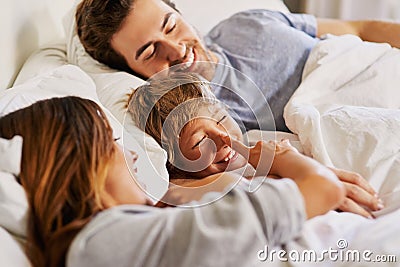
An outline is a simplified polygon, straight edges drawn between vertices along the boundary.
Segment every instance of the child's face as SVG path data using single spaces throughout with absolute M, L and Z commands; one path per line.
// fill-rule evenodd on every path
M 198 116 L 185 125 L 180 135 L 179 142 L 182 160 L 179 156 L 180 163 L 178 167 L 182 168 L 186 171 L 192 172 L 199 177 L 203 177 L 220 172 L 233 170 L 244 166 L 247 162 L 245 158 L 230 147 L 230 145 L 225 143 L 222 137 L 228 135 L 232 138 L 242 141 L 243 137 L 239 126 L 224 108 L 218 105 L 214 106 L 200 108 Z

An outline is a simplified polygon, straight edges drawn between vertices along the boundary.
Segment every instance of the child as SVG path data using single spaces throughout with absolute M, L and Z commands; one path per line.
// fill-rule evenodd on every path
M 189 177 L 202 178 L 217 173 L 238 169 L 246 165 L 247 161 L 244 157 L 231 148 L 226 137 L 229 136 L 239 141 L 243 141 L 243 135 L 238 125 L 229 114 L 225 106 L 214 97 L 207 82 L 195 74 L 177 73 L 165 79 L 155 79 L 134 91 L 129 100 L 128 109 L 138 127 L 150 135 L 168 152 L 168 171 L 172 179 L 180 179 Z

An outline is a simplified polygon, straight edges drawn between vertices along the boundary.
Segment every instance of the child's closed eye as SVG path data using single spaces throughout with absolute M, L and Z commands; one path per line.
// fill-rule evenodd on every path
M 218 125 L 224 121 L 227 117 L 225 114 L 218 122 L 217 120 L 217 125 Z
M 206 136 L 204 136 L 200 139 L 202 140 L 200 140 L 191 148 L 193 149 L 197 148 L 201 143 L 202 141 L 206 139 Z

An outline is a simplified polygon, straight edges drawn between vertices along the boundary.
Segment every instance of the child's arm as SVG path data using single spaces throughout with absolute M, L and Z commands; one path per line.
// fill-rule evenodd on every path
M 227 192 L 231 190 L 234 186 L 234 185 L 244 178 L 237 174 L 226 172 L 221 172 L 206 177 L 201 179 L 175 179 L 171 180 L 171 182 L 167 193 L 166 193 L 161 201 L 171 206 L 175 206 L 185 204 L 192 201 L 199 201 L 206 193 L 213 192 Z M 166 206 L 159 203 L 158 203 L 158 206 Z
M 308 217 L 313 217 L 324 213 L 332 209 L 338 208 L 340 204 L 344 201 L 345 196 L 343 186 L 335 174 L 329 169 L 311 158 L 300 153 L 290 145 L 287 140 L 276 144 L 275 155 L 271 168 L 270 173 L 277 176 L 290 178 L 294 180 L 298 186 L 304 198 L 306 205 L 306 210 Z
M 286 141 L 276 143 L 272 142 L 269 143 L 261 141 L 257 143 L 255 147 L 251 148 L 246 147 L 241 143 L 231 139 L 233 148 L 249 159 L 249 163 L 256 169 L 260 162 L 264 162 L 263 157 L 270 157 L 271 154 L 274 155 L 272 164 L 269 173 L 276 176 L 290 178 L 296 183 L 303 196 L 305 203 L 306 211 L 308 218 L 325 213 L 330 210 L 337 208 L 345 198 L 343 186 L 339 181 L 337 177 L 331 170 L 314 160 L 300 153 Z

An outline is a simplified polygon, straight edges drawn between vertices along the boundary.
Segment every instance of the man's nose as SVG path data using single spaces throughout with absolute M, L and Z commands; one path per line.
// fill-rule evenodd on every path
M 186 45 L 183 43 L 177 42 L 173 40 L 165 40 L 163 45 L 164 45 L 165 52 L 167 59 L 169 62 L 173 62 L 175 64 L 170 64 L 173 65 L 179 63 L 180 63 L 185 56 L 186 52 Z

